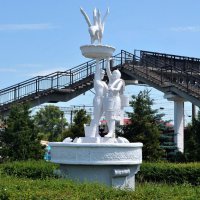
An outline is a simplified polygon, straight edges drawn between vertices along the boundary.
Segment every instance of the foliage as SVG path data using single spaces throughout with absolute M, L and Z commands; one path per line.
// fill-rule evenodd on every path
M 192 124 L 188 125 L 187 130 L 185 132 L 185 148 L 184 153 L 186 160 L 191 162 L 192 161 L 200 161 L 200 130 L 200 118 L 196 119 L 193 119 Z
M 4 121 L 3 117 L 0 116 L 0 130 L 4 129 L 6 127 L 5 120 Z
M 0 199 L 73 199 L 91 199 L 91 200 L 95 199 L 99 200 L 108 199 L 130 200 L 135 199 L 142 200 L 163 199 L 161 200 L 176 199 L 198 199 L 200 192 L 200 181 L 200 163 L 177 164 L 171 163 L 144 163 L 141 165 L 141 169 L 136 176 L 136 191 L 125 191 L 113 189 L 96 183 L 86 183 L 81 184 L 65 179 L 54 179 L 53 170 L 58 168 L 58 166 L 54 164 L 42 161 L 24 161 L 22 162 L 5 163 L 0 165 Z
M 42 199 L 49 200 L 53 199 L 58 200 L 62 199 L 65 200 L 95 200 L 146 200 L 159 199 L 166 200 L 189 199 L 193 200 L 199 199 L 200 191 L 200 187 L 196 186 L 196 187 L 186 184 L 182 185 L 172 184 L 168 185 L 163 183 L 162 184 L 152 183 L 147 183 L 137 184 L 136 191 L 119 190 L 110 188 L 99 184 L 93 183 L 84 183 L 82 184 L 63 179 L 53 179 L 37 180 L 27 179 L 12 177 L 1 177 L 0 186 L 0 199 L 9 199 L 16 200 L 20 199 L 24 200 L 29 199 Z
M 5 161 L 6 159 L 13 160 L 19 160 L 36 159 L 40 159 L 42 156 L 43 152 L 42 147 L 38 138 L 37 132 L 35 128 L 34 123 L 30 116 L 29 106 L 26 104 L 16 104 L 11 108 L 9 116 L 7 120 L 6 126 L 4 130 L 1 131 L 2 152 L 2 156 Z
M 63 139 L 67 137 L 70 137 L 74 139 L 74 138 L 79 137 L 84 137 L 84 124 L 86 124 L 90 123 L 91 119 L 89 115 L 87 115 L 86 110 L 82 109 L 75 111 L 75 116 L 74 114 L 73 122 L 69 127 L 63 134 Z
M 1 163 L 3 158 L 2 157 L 2 151 L 3 141 L 1 140 L 3 140 L 2 136 L 4 136 L 2 134 L 5 130 L 5 123 L 3 119 L 3 117 L 2 119 L 0 115 L 0 163 Z
M 163 158 L 165 160 L 167 160 L 171 162 L 184 162 L 186 161 L 184 156 L 182 152 L 178 151 L 177 144 L 176 146 L 175 139 L 176 135 L 174 131 L 174 125 L 173 127 L 170 123 L 170 119 L 169 121 L 166 121 L 160 120 L 160 128 L 159 128 L 161 132 L 160 139 L 160 147 L 165 150 Z
M 36 179 L 40 179 L 53 178 L 57 177 L 54 172 L 58 167 L 58 165 L 54 164 L 41 160 L 37 161 L 33 160 L 29 160 L 27 161 L 18 161 L 5 163 L 1 165 L 1 174 L 9 175 L 11 176 L 27 178 Z
M 186 183 L 194 185 L 200 185 L 200 163 L 174 163 L 170 163 L 165 162 L 161 163 L 143 163 L 141 166 L 140 172 L 136 176 L 138 181 L 143 182 L 158 182 L 175 183 L 181 184 Z
M 65 128 L 67 124 L 66 120 L 64 117 L 64 112 L 62 111 L 57 107 L 53 105 L 49 105 L 42 108 L 35 114 L 34 118 L 34 122 L 38 129 L 39 134 L 42 136 L 42 139 L 50 141 L 56 141 L 61 134 Z
M 136 176 L 136 181 L 143 182 L 148 182 L 171 183 L 176 183 L 181 184 L 186 183 L 194 185 L 200 185 L 200 163 L 178 163 L 180 164 L 174 163 L 163 162 L 157 163 L 152 163 L 146 162 L 148 163 L 142 163 L 140 170 Z M 11 162 L 5 163 L 0 165 L 0 174 L 2 174 L 17 177 L 35 179 L 40 179 L 53 178 L 57 177 L 54 172 L 58 169 L 58 165 L 41 160 L 39 161 L 30 160 L 28 161 L 23 161 Z
M 144 146 L 143 147 L 143 159 L 146 160 L 150 161 L 159 160 L 163 154 L 163 152 L 160 146 L 159 137 L 160 139 L 160 132 L 159 128 L 160 124 L 158 123 L 157 122 L 158 116 L 156 115 L 157 111 L 152 109 L 153 102 L 154 101 L 150 99 L 149 95 L 149 91 L 145 90 L 144 91 L 139 93 L 138 96 L 132 96 L 132 101 L 130 101 L 130 104 L 133 109 L 133 112 L 128 112 L 128 115 L 131 120 L 131 124 L 122 127 L 122 130 L 121 135 L 126 138 L 131 142 L 142 142 Z

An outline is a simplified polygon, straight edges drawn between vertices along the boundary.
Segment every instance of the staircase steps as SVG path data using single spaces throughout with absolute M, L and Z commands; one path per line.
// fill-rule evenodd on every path
M 137 51 L 133 54 L 123 50 L 118 55 L 113 56 L 112 69 L 118 69 L 127 75 L 136 75 L 141 78 L 143 82 L 161 89 L 167 90 L 171 88 L 175 88 L 179 91 L 189 95 L 194 98 L 200 103 L 200 71 L 198 67 L 200 64 L 200 59 L 158 53 L 154 52 L 142 51 L 141 50 Z M 39 76 L 25 81 L 10 87 L 0 90 L 0 112 L 5 112 L 3 111 L 8 110 L 13 103 L 19 103 L 37 101 L 38 103 L 46 101 L 53 96 L 66 95 L 66 97 L 70 95 L 74 97 L 92 88 L 93 84 L 94 74 L 96 62 L 92 60 L 63 72 L 57 72 L 44 76 Z M 105 60 L 100 60 L 100 67 L 104 69 L 106 65 Z M 107 81 L 106 76 L 105 77 L 105 81 Z M 55 102 L 55 99 L 51 100 Z

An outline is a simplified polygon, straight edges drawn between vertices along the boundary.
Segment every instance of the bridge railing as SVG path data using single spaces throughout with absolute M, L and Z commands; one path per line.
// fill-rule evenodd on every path
M 1 90 L 0 91 L 0 106 L 17 101 L 25 97 L 31 96 L 35 96 L 39 95 L 43 92 L 47 92 L 51 90 L 64 88 L 72 86 L 75 83 L 88 77 L 89 76 L 94 74 L 96 64 L 95 60 L 91 60 L 89 61 L 63 72 L 59 71 L 50 74 L 45 76 L 39 76 L 35 77 L 14 85 Z M 114 62 L 113 67 L 120 66 L 121 66 L 126 62 L 131 61 L 129 60 L 133 59 L 133 54 L 131 54 L 123 50 L 118 54 L 112 57 L 112 58 Z M 102 59 L 101 61 L 100 59 L 100 67 L 104 69 L 106 68 L 106 60 Z
M 140 56 L 141 57 L 145 56 L 146 57 L 150 57 L 154 58 L 155 63 L 156 61 L 160 60 L 165 63 L 169 65 L 176 66 L 176 67 L 186 71 L 189 70 L 199 70 L 200 64 L 200 59 L 198 58 L 182 56 L 169 54 L 154 52 L 139 50 Z
M 134 62 L 133 67 L 135 71 L 137 71 L 148 79 L 150 79 L 155 82 L 159 84 L 160 83 L 162 82 L 162 78 L 159 76 L 152 76 L 152 71 L 158 71 L 159 69 L 155 67 L 155 64 L 153 60 L 149 59 L 148 60 L 143 57 L 140 50 L 134 50 Z
M 200 59 L 196 58 L 192 58 L 180 56 L 165 54 L 163 54 L 152 52 L 143 51 L 139 50 L 135 50 L 135 57 L 138 61 L 139 65 L 143 66 L 143 71 L 142 71 L 147 77 L 151 75 L 151 79 L 156 81 L 162 85 L 165 81 L 166 84 L 167 82 L 179 88 L 179 89 L 183 89 L 189 92 L 199 96 L 200 94 L 200 68 L 199 70 L 200 63 Z M 152 75 L 153 74 L 149 72 L 156 71 L 154 72 L 158 74 L 158 76 Z M 186 67 L 186 63 L 187 61 L 187 65 Z

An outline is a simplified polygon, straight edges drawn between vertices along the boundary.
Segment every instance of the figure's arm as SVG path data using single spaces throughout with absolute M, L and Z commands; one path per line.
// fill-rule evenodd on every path
M 96 66 L 95 70 L 94 79 L 95 81 L 100 80 L 101 80 L 100 68 L 99 64 L 99 60 L 96 60 Z
M 106 68 L 107 75 L 110 81 L 110 79 L 112 74 L 110 68 L 110 59 L 108 57 L 106 60 L 107 63 Z
M 103 81 L 104 87 L 104 89 L 107 93 L 108 89 L 108 85 L 104 82 Z
M 124 85 L 123 80 L 120 80 L 118 84 L 117 83 L 117 87 L 112 86 L 110 89 L 113 91 L 120 91 L 120 90 Z

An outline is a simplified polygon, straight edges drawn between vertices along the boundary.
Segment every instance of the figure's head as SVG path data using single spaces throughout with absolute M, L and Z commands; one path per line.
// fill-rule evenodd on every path
M 100 75 L 101 81 L 104 77 L 105 73 L 106 72 L 102 69 L 101 68 Z
M 115 80 L 122 78 L 121 77 L 121 72 L 118 70 L 114 70 L 112 73 L 112 79 Z

